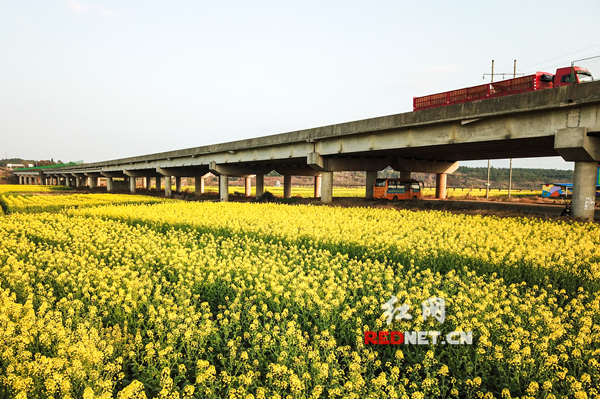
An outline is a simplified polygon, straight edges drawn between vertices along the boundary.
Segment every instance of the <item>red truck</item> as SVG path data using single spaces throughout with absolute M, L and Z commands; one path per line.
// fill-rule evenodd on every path
M 557 69 L 555 76 L 546 72 L 538 72 L 534 74 L 525 76 L 457 90 L 420 97 L 413 97 L 413 107 L 415 111 L 468 102 L 498 97 L 568 85 L 571 84 L 571 77 L 573 76 L 574 83 L 581 83 L 593 81 L 591 73 L 585 68 L 574 66 Z

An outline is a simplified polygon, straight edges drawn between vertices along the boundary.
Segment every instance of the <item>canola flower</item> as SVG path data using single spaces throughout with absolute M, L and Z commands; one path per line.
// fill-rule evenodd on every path
M 37 185 L 6 185 L 2 184 L 0 187 L 0 194 L 17 193 L 50 193 L 58 191 L 70 191 L 75 189 L 71 187 L 61 186 Z
M 109 398 L 223 398 L 366 398 L 597 397 L 600 380 L 600 295 L 591 280 L 588 288 L 563 289 L 540 282 L 511 283 L 493 273 L 503 267 L 520 276 L 527 276 L 524 254 L 543 256 L 539 246 L 545 240 L 550 248 L 560 240 L 574 246 L 575 255 L 555 254 L 547 262 L 573 266 L 572 270 L 590 270 L 597 256 L 598 237 L 595 225 L 569 224 L 522 219 L 498 219 L 435 213 L 258 204 L 165 203 L 156 205 L 114 206 L 73 210 L 59 214 L 15 214 L 0 218 L 0 397 Z M 372 346 L 363 344 L 364 330 L 414 330 L 473 331 L 475 341 L 473 346 Z M 380 306 L 393 295 L 410 305 L 413 319 L 387 325 Z M 446 320 L 442 326 L 434 320 L 422 321 L 420 303 L 433 295 L 446 298 Z M 493 256 L 506 238 L 505 230 L 520 234 L 510 248 L 522 254 L 512 263 Z M 546 273 L 553 265 L 534 264 Z M 453 243 L 436 248 L 443 240 Z
M 485 189 L 463 188 L 449 188 L 447 191 L 447 198 L 456 198 L 468 196 L 484 197 L 486 193 Z M 333 197 L 365 197 L 366 193 L 365 188 L 355 187 L 333 187 Z M 292 186 L 291 193 L 292 197 L 314 198 L 314 189 L 310 187 L 296 187 Z M 542 196 L 542 190 L 512 190 L 511 195 L 516 197 L 523 196 Z M 245 195 L 245 188 L 241 186 L 229 186 L 229 195 L 234 194 Z M 268 191 L 279 197 L 283 197 L 283 186 L 279 187 L 265 187 L 265 191 Z M 504 190 L 492 189 L 489 194 L 492 197 L 497 197 L 508 196 L 508 189 Z M 218 187 L 214 186 L 205 186 L 205 193 L 218 194 Z M 428 197 L 435 197 L 435 188 L 424 188 L 424 195 Z M 195 186 L 187 186 L 182 189 L 188 192 L 194 192 Z M 251 190 L 251 195 L 255 195 L 256 191 L 254 185 Z
M 306 205 L 290 206 L 274 204 L 222 203 L 169 203 L 150 208 L 146 206 L 103 207 L 68 211 L 73 215 L 83 215 L 146 224 L 159 229 L 173 227 L 211 232 L 223 235 L 250 235 L 328 249 L 333 252 L 342 252 L 365 259 L 392 260 L 405 263 L 413 260 L 440 271 L 452 270 L 456 261 L 482 273 L 495 273 L 512 282 L 526 281 L 531 285 L 554 284 L 574 292 L 579 286 L 600 288 L 600 228 L 594 224 L 551 222 L 526 218 L 506 218 L 458 215 L 442 212 L 414 212 L 406 210 L 392 211 L 386 209 L 327 207 Z
M 366 193 L 365 188 L 355 188 L 333 187 L 333 197 L 365 197 Z M 292 186 L 291 193 L 291 197 L 314 198 L 314 188 L 308 187 L 296 187 Z M 267 191 L 278 197 L 283 197 L 284 193 L 283 190 L 283 186 L 279 187 L 264 187 L 264 191 Z M 231 186 L 230 184 L 228 191 L 230 195 L 245 195 L 245 188 L 242 186 Z M 218 187 L 214 186 L 205 186 L 205 193 L 218 194 Z M 181 190 L 192 193 L 195 191 L 195 186 L 186 186 Z M 256 196 L 256 188 L 254 185 L 251 189 L 251 195 Z
M 57 212 L 66 208 L 82 208 L 110 204 L 148 204 L 161 203 L 169 200 L 152 197 L 138 195 L 138 196 L 123 194 L 83 194 L 61 195 L 19 195 L 9 194 L 7 195 L 0 195 L 0 205 L 6 214 L 20 212 L 32 213 L 45 212 Z

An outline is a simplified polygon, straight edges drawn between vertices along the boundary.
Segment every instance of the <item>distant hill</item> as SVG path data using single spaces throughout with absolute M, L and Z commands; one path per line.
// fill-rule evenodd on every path
M 520 168 L 513 168 L 512 181 L 512 187 L 515 189 L 534 189 L 539 190 L 542 184 L 557 182 L 564 183 L 572 183 L 573 179 L 573 171 L 568 170 L 548 169 Z M 484 188 L 487 180 L 487 167 L 470 167 L 460 166 L 454 173 L 448 174 L 447 187 Z M 492 189 L 504 188 L 508 188 L 509 178 L 509 168 L 502 168 L 490 167 L 490 185 Z M 413 173 L 413 178 L 424 182 L 426 187 L 435 187 L 435 174 L 421 173 Z M 399 177 L 401 174 L 390 169 L 379 173 L 381 177 Z
M 519 189 L 539 189 L 541 184 L 557 182 L 564 183 L 573 183 L 573 170 L 518 168 L 513 168 L 512 179 L 512 187 Z M 484 187 L 487 180 L 487 167 L 468 167 L 460 166 L 454 173 L 448 175 L 448 187 Z M 508 188 L 509 178 L 509 168 L 500 168 L 490 167 L 490 184 L 492 188 Z

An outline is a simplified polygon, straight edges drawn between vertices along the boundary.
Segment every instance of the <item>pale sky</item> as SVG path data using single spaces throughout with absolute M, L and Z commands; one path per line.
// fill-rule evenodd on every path
M 551 72 L 579 58 L 600 55 L 600 0 L 583 0 L 576 3 L 561 1 L 349 1 L 158 1 L 0 0 L 0 156 L 92 162 L 211 144 L 411 111 L 413 97 L 485 83 L 482 74 L 491 72 L 491 59 L 496 61 L 496 72 L 512 73 L 513 60 L 517 60 L 518 73 Z M 514 167 L 572 168 L 572 164 L 557 158 L 514 160 Z M 600 78 L 600 59 L 579 63 Z M 488 161 L 461 163 L 469 166 L 486 165 Z M 509 166 L 507 161 L 493 161 L 493 166 Z

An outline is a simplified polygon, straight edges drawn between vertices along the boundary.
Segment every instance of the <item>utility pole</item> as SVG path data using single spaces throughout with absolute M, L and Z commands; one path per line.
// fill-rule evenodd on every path
M 512 177 L 512 157 L 510 160 L 509 178 L 509 183 L 508 196 L 509 200 L 511 199 L 511 195 Z
M 486 192 L 486 199 L 489 199 L 490 183 L 490 161 L 488 158 L 487 175 Z
M 508 200 L 509 199 L 510 201 L 511 197 L 512 179 L 512 158 L 510 158 L 509 177 Z M 513 77 L 514 78 L 516 78 L 516 66 L 517 62 L 518 61 L 514 60 Z
M 511 75 L 508 73 L 495 73 L 494 70 L 494 60 L 492 60 L 492 70 L 491 74 L 485 73 L 483 75 L 483 79 L 485 79 L 485 76 L 491 76 L 491 83 L 495 82 L 494 81 L 494 76 L 497 75 L 502 75 L 502 79 L 504 79 L 506 75 Z M 518 75 L 524 75 L 524 73 L 516 73 L 516 59 L 514 62 L 513 78 L 517 77 L 515 76 Z

